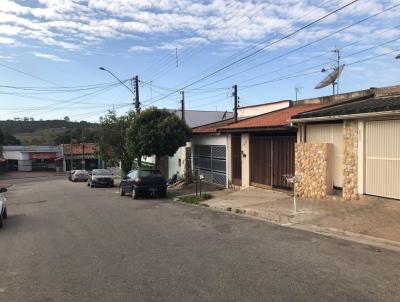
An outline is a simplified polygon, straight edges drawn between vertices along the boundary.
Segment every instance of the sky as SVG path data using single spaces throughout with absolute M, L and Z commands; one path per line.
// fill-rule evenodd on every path
M 186 109 L 231 111 L 233 106 L 232 86 L 237 84 L 240 106 L 290 99 L 294 100 L 296 89 L 299 99 L 332 94 L 332 87 L 313 89 L 327 74 L 320 69 L 332 70 L 336 63 L 335 48 L 340 51 L 340 64 L 346 64 L 337 87 L 343 92 L 400 84 L 400 61 L 394 58 L 400 51 L 400 0 L 360 0 L 324 18 L 328 14 L 353 1 L 349 0 L 207 0 L 203 1 L 171 0 L 0 0 L 0 120 L 28 117 L 36 119 L 58 119 L 67 116 L 72 120 L 96 121 L 111 108 L 122 114 L 134 106 L 130 79 L 137 75 L 139 79 L 139 94 L 142 108 L 153 107 L 179 109 L 181 96 L 180 90 L 184 90 Z M 110 71 L 125 83 L 128 88 L 120 84 L 110 73 L 100 70 L 100 65 Z

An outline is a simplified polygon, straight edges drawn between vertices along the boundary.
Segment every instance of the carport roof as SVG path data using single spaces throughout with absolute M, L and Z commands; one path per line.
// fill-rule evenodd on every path
M 234 123 L 218 128 L 218 130 L 227 132 L 237 130 L 269 128 L 282 127 L 288 126 L 288 121 L 293 116 L 302 112 L 313 110 L 319 108 L 323 106 L 322 104 L 316 104 L 312 105 L 302 105 L 294 106 L 286 108 L 276 111 L 268 113 L 253 117 Z
M 293 120 L 302 119 L 321 117 L 327 117 L 349 115 L 370 113 L 400 110 L 400 95 L 380 97 L 364 97 L 338 104 L 334 104 L 320 109 L 314 110 L 307 112 L 299 113 L 292 118 Z

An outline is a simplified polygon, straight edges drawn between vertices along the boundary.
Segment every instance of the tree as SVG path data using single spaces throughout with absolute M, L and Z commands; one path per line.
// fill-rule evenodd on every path
M 4 140 L 5 138 L 1 129 L 0 130 L 0 145 L 3 145 L 4 144 Z
M 172 156 L 175 154 L 179 147 L 184 146 L 191 137 L 191 129 L 187 126 L 185 122 L 180 119 L 173 113 L 166 110 L 161 110 L 154 107 L 151 107 L 142 112 L 135 118 L 128 131 L 127 147 L 131 155 L 135 157 L 148 156 L 156 155 L 156 165 L 158 168 L 160 159 L 164 156 Z
M 65 116 L 64 119 L 64 121 L 69 122 L 70 120 L 71 119 L 67 116 Z
M 98 153 L 102 159 L 106 161 L 109 164 L 121 161 L 122 174 L 124 175 L 132 168 L 132 164 L 135 157 L 130 154 L 127 149 L 127 131 L 130 127 L 135 115 L 132 111 L 123 116 L 117 116 L 115 111 L 109 111 L 106 116 L 100 118 L 100 124 L 98 136 Z

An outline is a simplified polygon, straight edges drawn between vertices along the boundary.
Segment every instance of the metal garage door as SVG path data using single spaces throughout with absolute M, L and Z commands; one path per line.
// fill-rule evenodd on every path
M 343 123 L 337 123 L 335 124 L 329 124 L 307 125 L 306 132 L 306 143 L 332 143 L 334 147 L 333 154 L 333 183 L 335 187 L 341 188 L 343 183 Z
M 392 120 L 388 121 L 376 121 L 366 122 L 365 129 L 365 173 L 365 193 L 380 196 L 400 199 L 400 187 L 399 183 L 400 175 L 400 120 Z
M 292 185 L 287 183 L 284 175 L 294 174 L 294 147 L 296 140 L 296 136 L 257 136 L 253 135 L 250 139 L 250 179 L 251 185 L 270 188 L 271 187 L 292 188 Z
M 227 182 L 226 163 L 226 146 L 220 145 L 194 145 L 193 150 L 193 154 L 194 170 L 200 174 L 204 175 L 205 181 L 219 185 L 226 186 Z

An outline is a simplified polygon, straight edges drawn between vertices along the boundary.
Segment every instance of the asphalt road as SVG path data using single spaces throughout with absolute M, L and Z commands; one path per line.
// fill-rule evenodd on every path
M 168 200 L 132 200 L 129 196 L 121 197 L 116 193 L 117 189 L 90 189 L 82 183 L 71 183 L 64 179 L 43 178 L 35 183 L 28 179 L 13 186 L 8 195 L 9 218 L 4 229 L 0 230 L 0 301 L 199 301 L 400 301 L 400 253 L 384 250 L 269 224 L 265 222 Z

